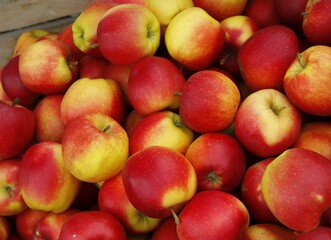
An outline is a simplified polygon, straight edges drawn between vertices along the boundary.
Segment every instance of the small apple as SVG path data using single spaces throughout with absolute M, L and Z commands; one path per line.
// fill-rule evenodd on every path
M 281 225 L 275 224 L 265 223 L 262 223 L 258 224 L 254 224 L 249 226 L 247 230 L 243 239 L 246 240 L 266 240 L 264 239 L 273 240 L 297 240 L 296 233 L 292 230 L 285 227 Z
M 103 78 L 106 76 L 104 74 L 105 70 L 109 64 L 107 60 L 102 57 L 89 54 L 89 55 L 84 56 L 80 59 L 79 60 L 79 77 L 82 78 L 88 78 L 92 79 Z

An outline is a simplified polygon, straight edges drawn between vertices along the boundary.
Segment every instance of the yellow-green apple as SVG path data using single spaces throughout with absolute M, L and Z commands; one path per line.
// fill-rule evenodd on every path
M 61 105 L 63 97 L 63 94 L 55 94 L 53 95 L 48 95 L 43 97 L 36 105 L 33 110 L 33 114 L 35 119 L 35 136 L 36 140 L 40 142 L 47 141 L 53 141 L 61 143 L 63 134 L 65 129 L 65 125 L 62 120 L 61 113 Z
M 123 125 L 123 127 L 127 133 L 129 137 L 130 137 L 135 127 L 145 116 L 142 115 L 138 113 L 134 110 L 131 110 L 127 115 L 126 113 L 125 119 Z
M 216 190 L 209 190 L 207 191 L 201 191 L 196 193 L 191 200 L 187 203 L 179 214 L 178 219 L 174 216 L 177 222 L 177 233 L 180 240 L 197 239 L 224 239 L 231 240 L 242 239 L 249 226 L 249 214 L 243 203 L 236 197 L 232 194 Z
M 306 6 L 305 10 L 303 13 L 302 32 L 303 30 L 304 35 L 312 44 L 317 45 L 326 45 L 331 47 L 331 33 L 329 29 L 331 22 L 331 17 L 330 13 L 331 9 L 331 2 L 327 0 L 308 0 Z
M 0 216 L 0 239 L 10 239 L 10 237 L 12 232 L 10 224 L 7 218 L 8 217 L 2 216 Z
M 251 90 L 256 91 L 261 89 L 272 88 L 281 91 L 283 90 L 283 79 L 288 68 L 295 58 L 299 50 L 298 38 L 295 32 L 291 29 L 285 26 L 279 25 L 269 26 L 258 30 L 243 44 L 238 53 L 238 62 L 240 67 L 240 71 L 243 79 L 246 84 Z
M 235 126 L 234 124 L 235 135 L 244 148 L 256 156 L 261 157 L 271 157 L 279 154 L 294 144 L 300 134 L 302 118 L 300 112 L 291 102 L 286 95 L 281 92 L 274 89 L 263 89 L 252 93 L 244 99 L 239 108 L 235 120 Z
M 39 41 L 34 43 L 30 46 L 20 55 L 19 62 L 19 73 L 24 84 L 28 88 L 32 91 L 41 94 L 47 95 L 52 94 L 64 93 L 68 88 L 76 79 L 78 71 L 78 62 L 68 46 L 58 40 L 46 39 L 48 40 Z
M 184 155 L 173 149 L 162 146 L 150 146 L 130 156 L 122 170 L 122 177 L 125 190 L 129 200 L 135 208 L 147 216 L 154 218 L 164 218 L 172 215 L 172 212 L 179 212 L 184 206 L 194 195 L 197 189 L 197 178 L 193 167 Z
M 131 104 L 135 111 L 142 115 L 147 115 L 164 109 L 177 110 L 179 106 L 181 92 L 186 81 L 184 75 L 174 63 L 167 58 L 156 56 L 151 56 L 140 60 L 135 64 L 131 70 L 128 81 L 128 97 Z
M 194 168 L 198 179 L 198 190 L 219 190 L 229 192 L 233 191 L 237 187 L 238 187 L 242 179 L 246 169 L 246 156 L 244 150 L 235 138 L 229 135 L 222 133 L 204 133 L 196 138 L 194 141 L 189 147 L 185 155 L 188 160 L 190 161 Z
M 319 226 L 314 229 L 310 231 L 304 232 L 297 232 L 297 240 L 326 240 L 331 239 L 331 227 Z
M 228 17 L 221 21 L 221 25 L 224 31 L 225 35 L 225 40 L 228 45 L 230 45 L 236 49 L 240 49 L 241 47 L 247 39 L 253 35 L 259 28 L 257 24 L 254 19 L 244 15 L 237 15 L 229 17 Z
M 0 160 L 14 157 L 25 150 L 33 139 L 35 132 L 35 120 L 33 114 L 31 110 L 19 104 L 19 99 L 15 99 L 14 101 L 0 101 L 0 126 L 1 124 L 0 133 L 1 138 L 0 143 Z
M 96 56 L 91 54 L 87 54 L 89 55 L 84 56 L 80 59 L 79 60 L 79 77 L 82 78 L 88 78 L 92 79 L 103 78 L 106 76 L 104 74 L 105 70 L 109 64 L 107 60 L 100 56 Z
M 243 240 L 266 240 L 264 239 L 273 240 L 297 240 L 296 232 L 292 230 L 285 227 L 281 225 L 268 223 L 260 223 L 258 224 L 254 224 L 249 226 L 244 236 Z
M 31 240 L 33 236 L 34 229 L 38 222 L 49 212 L 47 211 L 38 210 L 34 209 L 28 208 L 26 210 L 20 213 L 15 216 L 14 226 L 16 231 L 21 239 L 24 240 Z
M 104 211 L 98 210 L 93 210 L 89 211 L 82 211 L 71 216 L 63 225 L 58 240 L 64 240 L 87 239 L 107 239 L 126 240 L 126 233 L 123 227 L 117 218 L 110 214 Z
M 243 14 L 252 18 L 259 24 L 260 28 L 262 28 L 273 25 L 281 25 L 282 23 L 281 17 L 280 17 L 276 7 L 276 1 L 274 0 L 251 0 L 247 2 L 247 4 L 245 10 Z
M 284 78 L 284 90 L 289 99 L 300 109 L 305 112 L 313 115 L 326 116 L 331 115 L 331 87 L 330 89 L 331 81 L 331 47 L 323 45 L 313 45 L 297 55 L 297 56 L 288 68 Z
M 67 125 L 62 140 L 62 146 L 63 158 L 66 168 L 77 178 L 86 182 L 95 183 L 103 181 L 119 173 L 125 164 L 129 153 L 129 139 L 124 129 L 119 123 L 109 116 L 101 113 L 90 113 L 74 118 Z
M 32 108 L 33 104 L 35 104 L 40 94 L 34 92 L 29 89 L 24 85 L 19 73 L 19 60 L 20 56 L 18 55 L 19 56 L 12 57 L 6 64 L 3 68 L 1 80 L 2 82 L 2 86 L 4 91 L 9 98 L 12 102 L 15 98 L 19 98 L 20 100 L 20 104 L 25 107 Z
M 165 31 L 169 23 L 173 17 L 183 10 L 191 7 L 195 7 L 192 0 L 172 0 L 168 1 L 156 0 L 147 0 L 148 7 L 155 15 L 159 21 L 160 23 L 162 36 L 164 36 Z
M 50 33 L 47 30 L 43 29 L 34 29 L 30 31 L 23 31 L 18 37 L 15 43 L 15 44 L 12 56 L 13 57 L 20 55 L 25 51 L 25 49 L 35 42 L 41 37 Z
M 79 210 L 72 208 L 68 208 L 68 209 L 62 212 L 54 213 L 56 212 L 49 212 L 43 216 L 40 220 L 36 225 L 33 232 L 33 236 L 32 239 L 44 239 L 57 240 L 59 237 L 63 224 L 73 215 L 79 212 Z
M 69 208 L 78 192 L 81 185 L 81 182 L 71 174 L 65 166 L 62 154 L 62 146 L 60 143 L 47 141 L 31 145 L 25 152 L 22 158 L 19 173 L 19 177 L 21 186 L 21 190 L 23 198 L 28 207 L 32 209 L 36 209 L 45 211 L 62 212 Z
M 105 211 L 113 215 L 120 221 L 127 233 L 136 234 L 145 234 L 151 232 L 158 227 L 161 222 L 162 218 L 151 218 L 146 216 L 135 208 L 131 203 L 128 198 L 124 188 L 122 174 L 120 173 L 115 176 L 104 181 L 99 191 L 98 200 L 98 205 L 101 211 Z
M 131 155 L 141 150 L 150 146 L 165 146 L 173 149 L 183 154 L 185 154 L 194 139 L 194 135 L 193 131 L 184 124 L 179 114 L 168 110 L 164 110 L 162 111 L 154 112 L 144 117 L 133 129 L 129 139 L 129 149 Z
M 98 47 L 97 34 L 97 27 L 101 19 L 105 13 L 111 8 L 117 5 L 119 5 L 112 0 L 100 0 L 96 1 L 93 1 L 85 8 L 83 10 L 77 17 L 71 25 L 74 44 L 81 51 L 86 54 L 101 55 Z
M 16 215 L 24 211 L 27 207 L 24 200 L 22 196 L 19 178 L 19 171 L 21 160 L 19 159 L 6 159 L 0 161 L 0 190 L 1 188 L 0 195 L 0 216 L 11 216 Z
M 311 122 L 303 123 L 300 134 L 297 140 L 294 144 L 293 147 L 295 147 L 309 149 L 318 153 L 322 155 L 328 159 L 331 160 L 331 123 L 326 121 L 313 121 Z
M 65 93 L 61 105 L 61 116 L 63 121 L 66 126 L 69 121 L 75 118 L 86 114 L 93 113 L 101 113 L 107 115 L 111 117 L 120 123 L 123 121 L 125 113 L 125 102 L 124 95 L 120 87 L 117 82 L 111 79 L 99 78 L 95 79 L 85 78 L 80 78 L 73 83 Z
M 177 226 L 172 216 L 168 217 L 163 219 L 163 220 L 157 228 L 152 232 L 151 236 L 151 240 L 179 240 L 179 238 L 177 234 L 176 226 Z
M 160 28 L 160 24 L 157 18 L 149 8 L 138 4 L 120 4 L 120 5 L 113 7 L 104 14 L 98 25 L 97 32 L 97 38 L 99 50 L 104 57 L 112 63 L 117 64 L 132 64 L 145 57 L 154 55 L 159 47 L 161 35 Z
M 223 130 L 229 127 L 234 121 L 240 102 L 240 93 L 238 88 L 232 80 L 224 74 L 218 71 L 212 70 L 201 70 L 190 76 L 187 80 L 183 88 L 179 108 L 179 113 L 183 121 L 188 127 L 197 132 L 215 132 Z
M 208 67 L 214 63 L 223 48 L 225 41 L 225 35 L 223 30 L 219 21 L 210 16 L 206 11 L 198 7 L 190 7 L 179 12 L 169 23 L 165 33 L 165 42 L 166 48 L 172 58 L 185 67 L 193 71 L 200 70 Z
M 262 194 L 269 208 L 276 218 L 285 226 L 296 231 L 311 231 L 319 225 L 321 216 L 325 210 L 331 207 L 331 191 L 329 185 L 331 178 L 331 161 L 318 153 L 307 149 L 299 148 L 291 148 L 286 150 L 274 159 L 266 168 L 261 180 Z
M 285 25 L 291 28 L 295 31 L 298 32 L 302 32 L 303 14 L 305 10 L 307 4 L 307 0 L 297 0 L 293 1 L 281 0 L 276 0 L 276 8 L 279 16 L 283 25 Z
M 272 158 L 268 158 L 260 160 L 256 162 L 249 166 L 246 170 L 243 178 L 240 185 L 240 198 L 248 210 L 250 215 L 251 220 L 256 223 L 270 223 L 279 224 L 279 222 L 276 218 L 272 213 L 266 203 L 263 196 L 261 188 L 261 182 L 263 174 L 266 168 L 274 158 L 273 156 Z
M 193 0 L 194 6 L 199 7 L 203 9 L 214 18 L 220 22 L 226 18 L 243 14 L 244 11 L 246 7 L 248 0 L 234 0 L 236 1 L 230 0 Z

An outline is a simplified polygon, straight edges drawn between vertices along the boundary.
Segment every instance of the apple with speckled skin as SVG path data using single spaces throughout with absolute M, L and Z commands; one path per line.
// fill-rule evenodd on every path
M 150 146 L 130 156 L 122 171 L 123 184 L 128 197 L 133 206 L 147 216 L 157 218 L 164 218 L 172 215 L 172 212 L 179 212 L 185 204 L 193 197 L 197 189 L 197 178 L 193 167 L 184 155 L 170 148 L 161 146 Z
M 243 100 L 238 110 L 234 124 L 234 129 L 236 137 L 244 148 L 256 156 L 261 157 L 271 157 L 279 154 L 294 144 L 300 134 L 302 117 L 300 112 L 290 101 L 286 95 L 274 89 L 264 89 L 252 93 Z

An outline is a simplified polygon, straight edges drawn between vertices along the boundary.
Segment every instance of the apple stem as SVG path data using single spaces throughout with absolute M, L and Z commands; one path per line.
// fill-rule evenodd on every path
M 10 198 L 11 196 L 12 198 L 12 188 L 10 186 L 6 186 L 5 189 L 7 192 Z
M 96 43 L 92 44 L 91 43 L 90 49 L 93 50 L 98 48 L 98 44 Z
M 174 92 L 174 96 L 182 96 L 182 92 L 176 91 Z
M 176 224 L 179 224 L 180 222 L 180 221 L 177 214 L 176 213 L 171 207 L 170 209 L 174 218 Z
M 20 104 L 21 100 L 21 99 L 17 97 L 17 98 L 14 99 L 12 103 L 12 107 L 13 106 Z
M 297 58 L 298 62 L 302 68 L 305 68 L 307 66 L 306 63 L 302 58 L 302 57 L 301 53 L 297 53 Z
M 107 125 L 106 126 L 103 130 L 103 132 L 107 132 L 111 127 L 109 124 Z

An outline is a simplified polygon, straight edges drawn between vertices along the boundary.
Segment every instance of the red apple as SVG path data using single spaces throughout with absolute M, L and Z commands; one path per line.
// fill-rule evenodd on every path
M 331 239 L 331 228 L 322 226 L 319 226 L 314 229 L 310 231 L 304 232 L 299 232 L 298 231 L 296 240 L 327 240 Z
M 185 124 L 194 131 L 201 132 L 215 132 L 223 130 L 229 127 L 234 121 L 240 102 L 240 93 L 237 87 L 233 81 L 225 75 L 215 70 L 201 70 L 189 77 L 184 86 L 182 93 L 179 109 L 180 116 Z
M 88 78 L 92 79 L 103 78 L 106 76 L 104 74 L 105 70 L 109 64 L 109 62 L 105 59 L 104 58 L 99 56 L 95 56 L 90 54 L 83 57 L 79 60 L 79 74 L 80 78 Z
M 246 169 L 246 157 L 243 149 L 236 139 L 229 135 L 221 133 L 205 133 L 196 138 L 192 144 L 189 147 L 185 155 L 188 160 L 190 161 L 194 168 L 197 175 L 198 183 L 198 190 L 219 190 L 229 192 L 234 190 L 240 184 Z
M 64 223 L 59 236 L 58 240 L 85 239 L 107 239 L 126 240 L 126 234 L 124 229 L 119 220 L 112 215 L 104 211 L 96 210 L 90 211 L 84 211 L 77 213 L 72 216 Z
M 0 159 L 12 158 L 16 156 L 27 148 L 32 140 L 34 136 L 35 130 L 35 120 L 32 111 L 18 104 L 19 100 L 16 99 L 14 102 L 8 102 L 0 101 L 0 126 L 1 124 L 0 133 L 1 138 L 0 143 Z
M 156 228 L 152 234 L 151 239 L 152 240 L 179 240 L 179 238 L 177 234 L 176 223 L 174 220 L 174 219 L 171 215 L 170 217 L 164 218 L 160 225 Z
M 2 85 L 2 73 L 3 69 L 4 68 L 0 67 L 0 100 L 3 101 L 11 101 L 10 99 L 5 92 Z
M 157 146 L 150 146 L 130 156 L 122 171 L 123 182 L 125 190 L 130 201 L 134 207 L 147 216 L 155 218 L 163 218 L 172 215 L 172 211 L 177 212 L 192 198 L 196 191 L 197 187 L 197 178 L 193 167 L 189 161 L 182 154 L 177 151 L 167 147 Z
M 331 82 L 331 47 L 320 45 L 313 45 L 297 55 L 288 68 L 283 80 L 285 93 L 288 97 L 298 108 L 307 113 L 320 116 L 331 116 L 331 90 L 330 86 Z
M 294 0 L 290 1 L 284 0 L 276 0 L 276 8 L 279 16 L 283 25 L 285 25 L 291 28 L 297 32 L 301 32 L 302 30 L 303 17 L 303 13 L 305 10 L 307 4 L 307 0 Z
M 279 154 L 294 144 L 300 134 L 301 126 L 301 115 L 299 111 L 284 94 L 274 89 L 264 89 L 252 93 L 243 100 L 238 110 L 234 124 L 235 136 L 246 150 L 259 157 L 271 157 Z
M 299 148 L 290 148 L 275 158 L 267 167 L 262 177 L 261 183 L 263 196 L 269 208 L 278 220 L 287 227 L 297 231 L 308 231 L 312 230 L 318 226 L 322 215 L 324 211 L 331 207 L 331 191 L 329 185 L 331 181 L 331 161 L 316 152 L 307 149 Z
M 264 239 L 273 240 L 297 240 L 296 233 L 292 230 L 285 227 L 281 225 L 264 223 L 259 223 L 261 224 L 254 224 L 249 226 L 247 230 L 243 239 L 246 240 L 266 240 Z
M 203 191 L 196 193 L 192 199 L 188 202 L 178 216 L 177 225 L 177 233 L 180 240 L 197 239 L 225 239 L 230 240 L 243 239 L 244 235 L 248 228 L 249 224 L 249 215 L 247 210 L 243 203 L 237 198 L 229 193 L 213 190 Z

